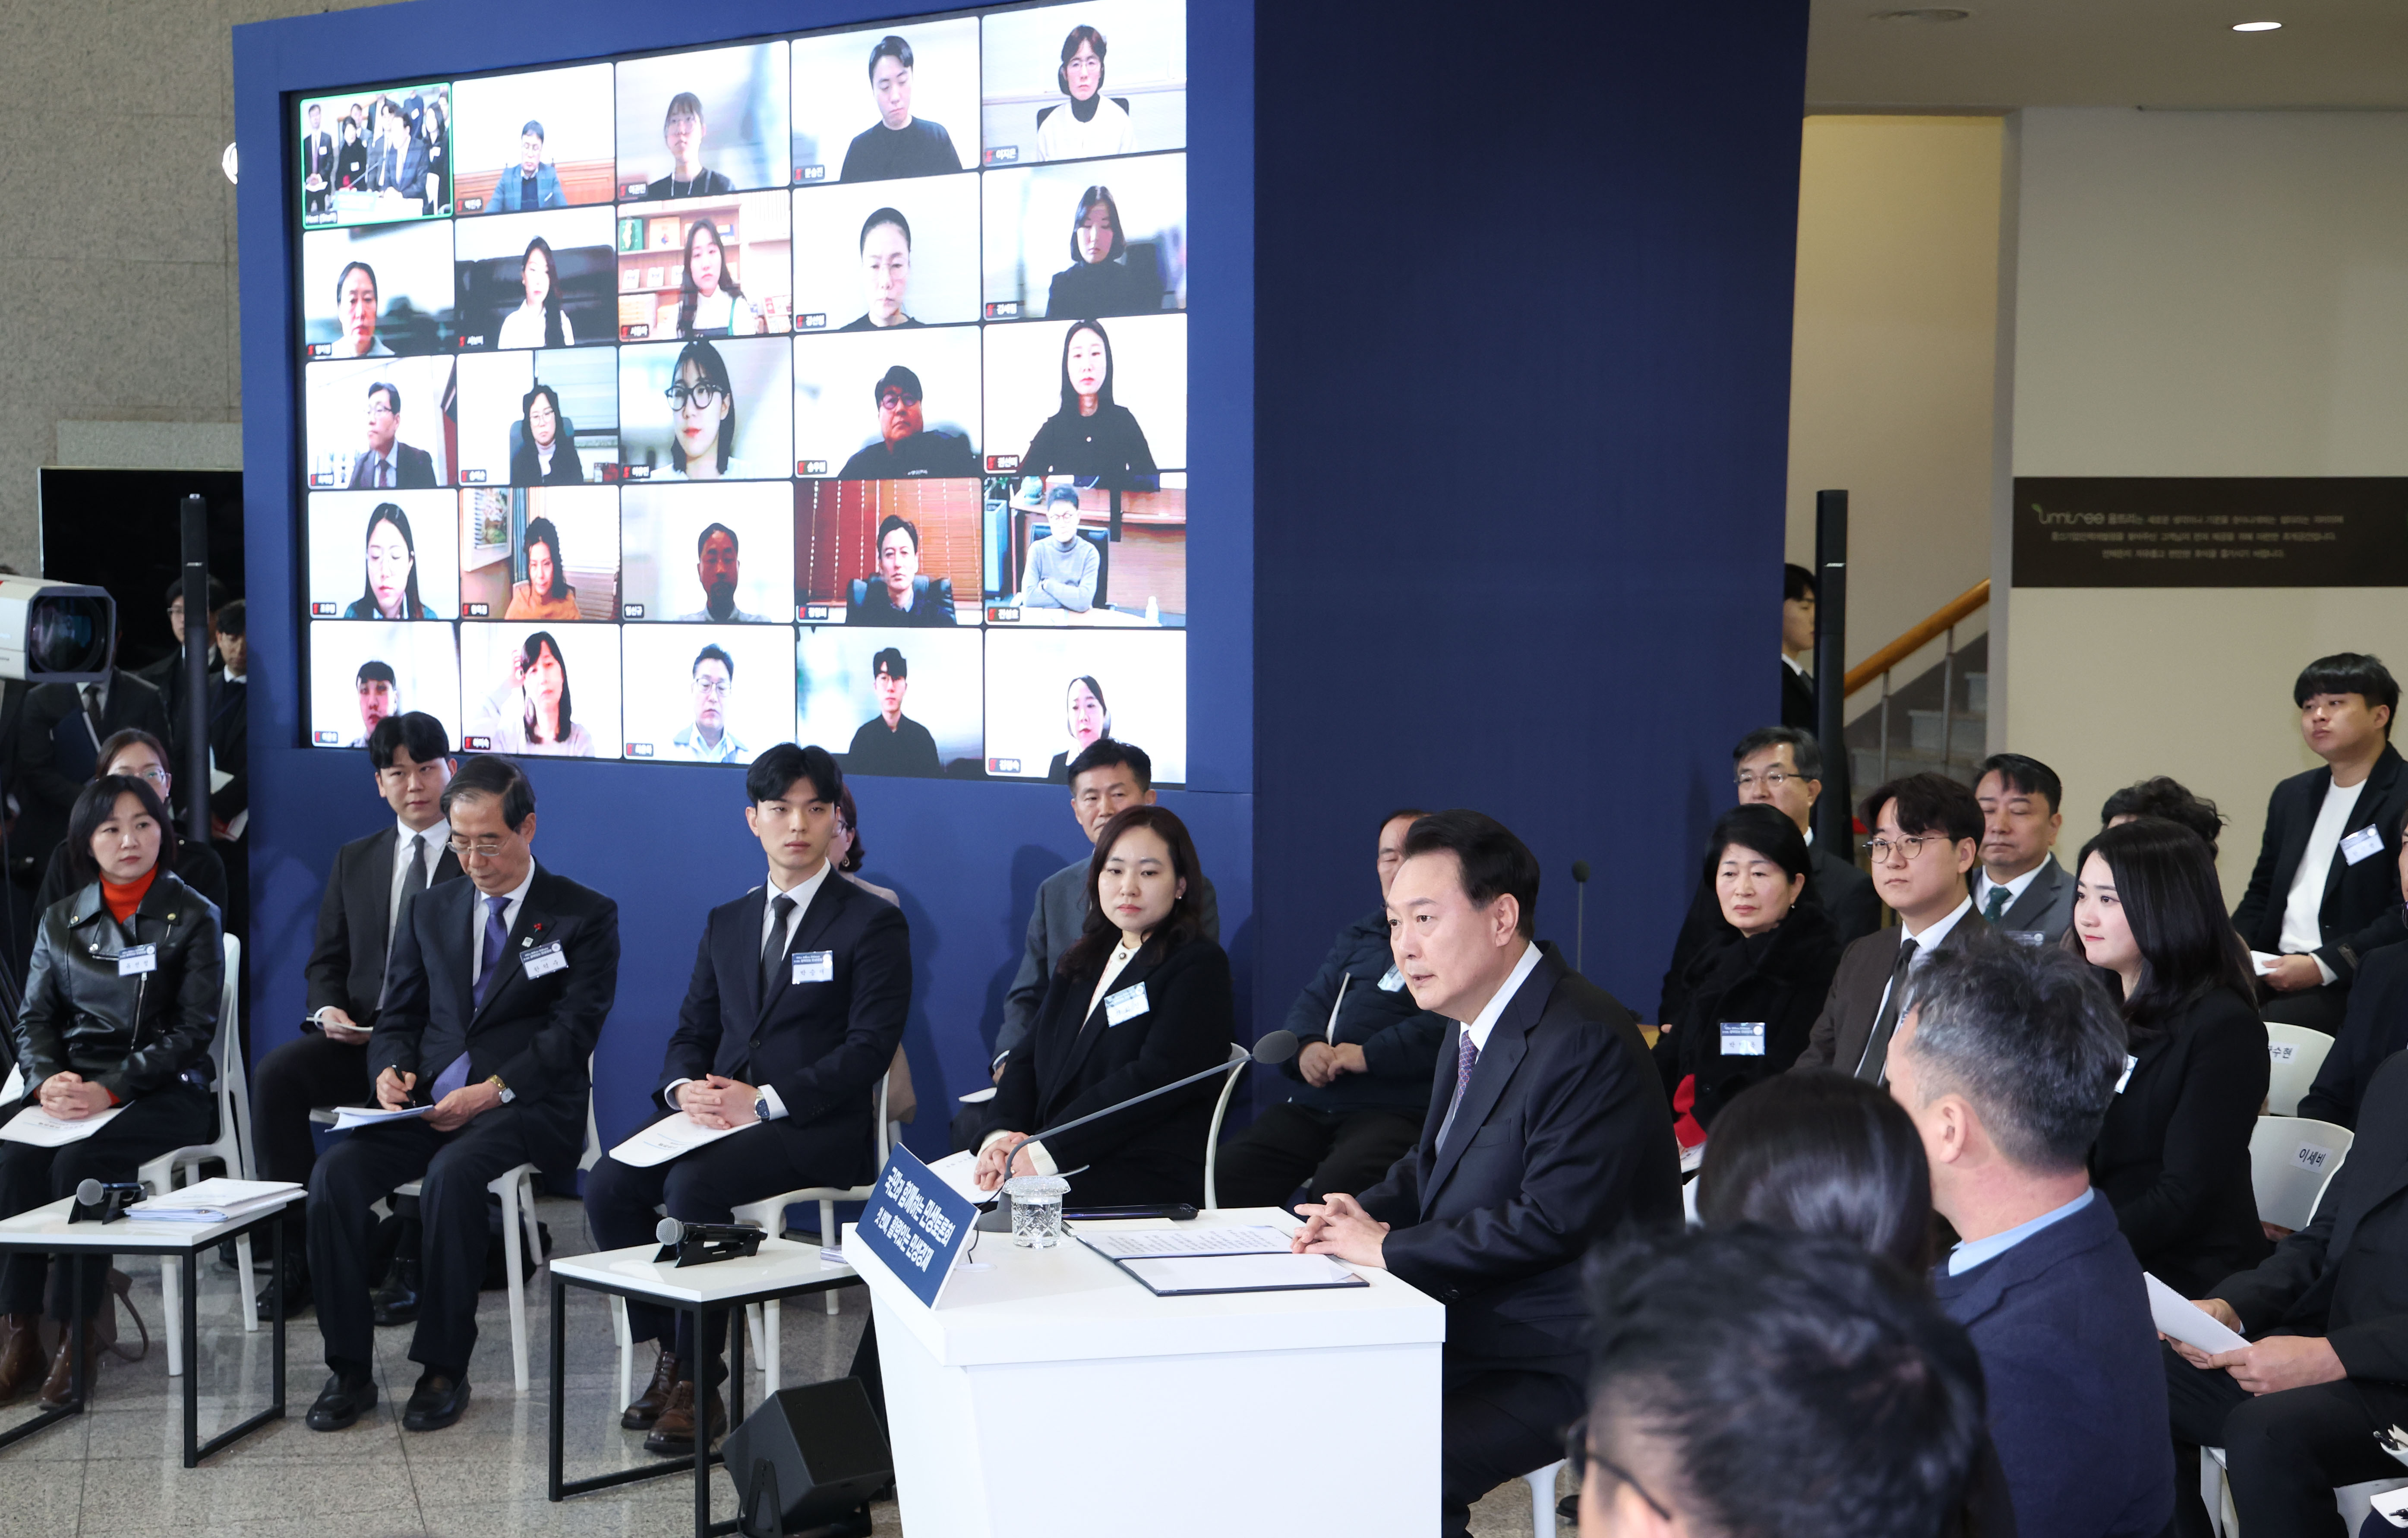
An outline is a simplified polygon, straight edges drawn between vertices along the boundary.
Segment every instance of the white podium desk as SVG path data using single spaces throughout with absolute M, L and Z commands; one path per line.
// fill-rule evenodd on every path
M 1007 1234 L 981 1234 L 974 1258 L 990 1268 L 958 1272 L 932 1312 L 846 1228 L 846 1256 L 870 1290 L 905 1531 L 953 1538 L 1213 1538 L 1354 1533 L 1410 1538 L 1435 1532 L 1439 1519 L 1442 1305 L 1381 1271 L 1363 1270 L 1369 1287 L 1160 1298 L 1070 1237 L 1054 1250 L 1017 1249 Z M 1276 1208 L 1207 1212 L 1198 1225 L 1297 1224 Z M 1171 1227 L 1166 1219 L 1072 1226 L 1091 1229 Z

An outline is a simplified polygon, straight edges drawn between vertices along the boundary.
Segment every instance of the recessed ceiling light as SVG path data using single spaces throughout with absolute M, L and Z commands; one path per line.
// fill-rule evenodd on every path
M 1901 22 L 1954 22 L 1968 20 L 1972 12 L 1965 8 L 1950 7 L 1927 7 L 1879 11 L 1872 14 L 1872 20 Z
M 2279 22 L 2267 21 L 2239 22 L 2233 25 L 2232 30 L 2242 33 L 2260 33 L 2280 30 L 2283 24 Z

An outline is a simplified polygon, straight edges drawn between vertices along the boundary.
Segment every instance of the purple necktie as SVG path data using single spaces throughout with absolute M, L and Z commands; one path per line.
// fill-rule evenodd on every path
M 1469 1036 L 1468 1028 L 1462 1028 L 1458 1037 L 1458 1071 L 1455 1086 L 1446 1115 L 1442 1121 L 1438 1141 L 1442 1143 L 1447 1138 L 1476 1065 L 1479 1050 Z
M 481 970 L 472 992 L 475 1004 L 480 1009 L 499 976 L 508 931 L 503 916 L 509 898 L 506 896 L 486 897 L 488 914 L 483 932 Z M 464 1086 L 470 1070 L 470 1056 L 465 1048 L 437 1076 L 432 1090 L 432 1099 L 438 1101 L 446 1095 Z

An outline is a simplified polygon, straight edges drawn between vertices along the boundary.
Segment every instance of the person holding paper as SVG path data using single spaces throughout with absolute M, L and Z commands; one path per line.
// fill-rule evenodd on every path
M 401 1418 L 405 1430 L 434 1430 L 455 1423 L 470 1398 L 466 1371 L 477 1335 L 476 1302 L 487 1249 L 486 1184 L 521 1162 L 556 1170 L 575 1165 L 585 1138 L 591 1056 L 615 997 L 620 947 L 617 907 L 610 898 L 540 867 L 532 855 L 538 823 L 534 787 L 511 760 L 487 754 L 466 761 L 437 798 L 452 850 L 468 880 L 433 885 L 403 904 L 385 972 L 384 999 L 366 1049 L 379 1103 L 389 1110 L 423 1104 L 422 1116 L 354 1129 L 316 1165 L 308 1203 L 309 1265 L 330 1376 L 307 1416 L 312 1430 L 345 1430 L 376 1403 L 369 1265 L 374 1202 L 407 1182 L 420 1180 L 424 1263 L 417 1324 L 408 1355 L 423 1368 Z
M 1433 1093 L 1419 1141 L 1375 1186 L 1307 1205 L 1295 1248 L 1391 1272 L 1447 1305 L 1441 1410 L 1440 1532 L 1468 1535 L 1469 1508 L 1486 1490 L 1560 1457 L 1559 1429 L 1583 1412 L 1588 1351 L 1580 1272 L 1587 1250 L 1624 1223 L 1678 1225 L 1682 1215 L 1677 1154 L 1664 1092 L 1631 1013 L 1534 938 L 1540 870 L 1535 855 L 1501 823 L 1472 810 L 1426 815 L 1412 826 L 1385 900 L 1395 961 L 1417 1004 L 1456 1024 L 1438 1056 Z
M 860 1185 L 876 1175 L 873 1094 L 899 1047 L 911 993 L 909 927 L 898 908 L 836 874 L 829 855 L 845 786 L 841 771 L 825 749 L 784 742 L 763 751 L 747 768 L 745 820 L 767 860 L 767 881 L 708 913 L 688 989 L 665 1058 L 655 1126 L 678 1120 L 703 1131 L 740 1130 L 663 1163 L 628 1164 L 624 1145 L 589 1171 L 583 1200 L 596 1243 L 605 1250 L 652 1243 L 659 1208 L 681 1222 L 729 1224 L 734 1207 L 809 1186 Z M 647 1451 L 685 1456 L 724 1429 L 723 1343 L 725 1315 L 713 1316 L 707 1343 L 693 1339 L 690 1316 L 631 1301 L 626 1314 L 633 1340 L 660 1343 L 650 1384 L 622 1415 L 624 1428 L 648 1430 Z
M 132 1182 L 143 1161 L 210 1137 L 215 1111 L 208 1089 L 224 973 L 220 912 L 173 873 L 178 838 L 163 798 L 148 781 L 127 775 L 94 780 L 77 798 L 68 822 L 79 888 L 41 914 L 13 1039 L 27 1092 L 12 1114 L 45 1115 L 70 1124 L 108 1118 L 87 1136 L 60 1145 L 0 1141 L 0 1217 L 13 1216 L 72 1195 L 82 1180 Z M 0 1262 L 0 1403 L 16 1399 L 37 1384 L 46 1407 L 71 1401 L 73 1332 L 83 1331 L 87 1375 L 97 1372 L 114 1320 L 104 1311 L 108 1256 L 83 1250 L 80 1292 L 69 1296 L 70 1269 L 38 1254 L 12 1254 Z M 45 1363 L 37 1331 L 44 1308 L 64 1329 L 60 1349 Z

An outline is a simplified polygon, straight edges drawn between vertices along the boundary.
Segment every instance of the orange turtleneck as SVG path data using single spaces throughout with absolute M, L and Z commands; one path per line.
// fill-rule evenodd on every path
M 133 883 L 122 884 L 112 882 L 104 874 L 101 881 L 105 902 L 113 918 L 122 925 L 128 921 L 154 882 L 157 871 L 156 863 Z

